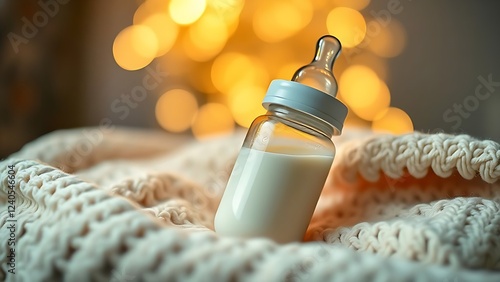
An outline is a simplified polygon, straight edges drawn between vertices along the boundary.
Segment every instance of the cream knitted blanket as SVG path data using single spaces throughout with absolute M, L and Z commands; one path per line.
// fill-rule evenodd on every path
M 263 238 L 252 239 L 220 238 L 212 231 L 214 214 L 243 138 L 243 133 L 203 142 L 157 132 L 122 129 L 107 133 L 95 128 L 54 132 L 27 145 L 22 150 L 0 163 L 1 280 L 14 281 L 332 281 L 500 281 L 500 145 L 491 141 L 480 141 L 467 136 L 412 134 L 400 136 L 381 135 L 349 130 L 335 140 L 338 153 L 304 242 L 280 245 Z M 8 202 L 11 187 L 15 190 L 15 203 Z M 9 239 L 15 240 L 14 255 L 10 252 Z M 13 185 L 9 184 L 9 175 L 13 175 Z

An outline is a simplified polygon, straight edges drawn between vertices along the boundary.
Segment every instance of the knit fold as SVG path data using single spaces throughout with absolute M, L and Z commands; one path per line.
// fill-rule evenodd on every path
M 97 127 L 53 132 L 31 143 L 0 163 L 0 204 L 9 206 L 9 167 L 14 168 L 15 182 L 15 258 L 16 274 L 10 274 L 7 262 L 10 248 L 4 240 L 0 246 L 0 280 L 12 281 L 332 281 L 499 281 L 500 273 L 500 145 L 494 141 L 478 140 L 467 135 L 427 134 L 384 135 L 346 128 L 342 137 L 334 139 L 338 152 L 303 242 L 281 245 L 263 237 L 250 239 L 219 237 L 213 230 L 213 218 L 244 136 L 243 132 L 204 141 L 197 141 L 166 133 L 118 128 L 111 132 L 101 132 Z M 0 210 L 0 238 L 8 238 L 11 213 L 5 208 Z

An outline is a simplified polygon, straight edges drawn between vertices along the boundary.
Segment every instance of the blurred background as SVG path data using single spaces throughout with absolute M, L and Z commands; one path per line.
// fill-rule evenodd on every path
M 340 85 L 338 97 L 351 109 L 345 125 L 395 133 L 416 131 L 429 132 L 466 133 L 479 138 L 500 141 L 500 32 L 499 2 L 495 1 L 327 0 L 109 0 L 105 1 L 49 0 L 0 0 L 0 159 L 18 150 L 26 143 L 46 133 L 59 129 L 87 126 L 99 126 L 104 129 L 114 126 L 126 126 L 157 129 L 192 136 L 199 139 L 232 132 L 239 127 L 248 127 L 253 119 L 265 110 L 259 105 L 272 78 L 290 79 L 296 69 L 312 60 L 317 39 L 326 33 L 337 36 L 343 44 L 343 50 L 334 67 L 334 73 Z

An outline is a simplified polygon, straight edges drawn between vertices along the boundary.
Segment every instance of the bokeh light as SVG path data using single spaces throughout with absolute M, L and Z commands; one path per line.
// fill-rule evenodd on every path
M 281 66 L 278 71 L 276 77 L 276 79 L 279 79 L 290 80 L 298 69 L 304 65 L 304 63 L 298 62 L 291 62 Z
M 189 129 L 198 109 L 198 104 L 196 99 L 193 94 L 186 90 L 182 89 L 174 89 L 166 92 L 158 99 L 155 110 L 156 118 L 161 127 L 169 131 L 176 132 L 181 132 Z
M 268 72 L 270 76 L 274 79 L 279 71 L 286 65 L 288 65 L 292 62 L 301 61 L 296 59 L 297 54 L 290 45 L 285 42 L 280 43 L 266 44 L 260 48 L 255 54 L 264 65 Z M 309 56 L 304 56 L 308 60 L 310 60 L 312 54 L 309 54 Z M 276 48 L 280 50 L 279 52 L 276 52 Z M 291 74 L 288 78 L 286 79 L 291 79 Z M 305 62 L 300 62 L 303 64 Z
M 390 107 L 377 115 L 374 120 L 372 124 L 372 129 L 375 131 L 388 132 L 396 134 L 402 134 L 412 132 L 414 129 L 412 121 L 408 114 L 402 110 L 394 107 Z
M 333 0 L 331 1 L 334 6 L 342 7 L 346 7 L 351 8 L 357 10 L 361 10 L 368 6 L 368 5 L 370 2 L 370 0 Z
M 184 45 L 186 53 L 193 60 L 202 62 L 211 59 L 221 51 L 224 47 L 228 38 L 227 28 L 225 22 L 218 16 L 214 14 L 206 14 L 197 21 L 197 22 L 190 26 L 187 37 L 185 38 Z
M 330 11 L 327 17 L 327 28 L 329 33 L 335 35 L 341 42 L 343 47 L 350 48 L 354 47 L 363 41 L 366 33 L 366 23 L 364 17 L 357 11 L 353 9 L 344 7 L 338 7 Z
M 211 98 L 221 96 L 219 91 L 215 87 L 212 82 L 211 75 L 211 70 L 212 66 L 211 63 L 200 63 L 198 67 L 196 72 L 191 73 L 188 75 L 189 79 L 189 83 L 200 92 L 205 94 Z
M 361 65 L 366 66 L 375 72 L 380 79 L 385 81 L 388 77 L 388 73 L 389 69 L 388 64 L 386 60 L 370 52 L 363 52 L 356 55 L 349 57 L 349 65 Z
M 218 103 L 207 103 L 200 108 L 193 122 L 192 126 L 192 130 L 195 137 L 199 139 L 203 139 L 211 137 L 217 135 L 231 133 L 234 129 L 234 123 L 233 118 L 230 111 L 224 104 Z
M 216 13 L 216 14 L 230 22 L 238 21 L 241 12 L 244 6 L 245 2 L 244 0 L 207 0 L 207 6 Z
M 362 65 L 354 65 L 347 68 L 342 74 L 339 81 L 339 96 L 351 109 L 359 111 L 374 106 L 377 102 L 377 97 L 379 96 L 381 83 L 380 80 L 374 71 L 367 67 Z
M 211 74 L 212 80 L 215 87 L 224 94 L 228 94 L 233 88 L 240 85 L 254 87 L 266 87 L 269 82 L 269 76 L 263 63 L 258 58 L 249 56 L 239 53 L 224 53 L 215 59 L 212 67 Z
M 373 102 L 369 105 L 365 107 L 351 107 L 351 110 L 359 117 L 365 120 L 369 121 L 373 121 L 379 112 L 385 111 L 389 107 L 390 103 L 390 92 L 388 87 L 385 82 L 379 80 L 379 89 L 375 94 L 373 98 Z
M 157 57 L 161 56 L 168 52 L 173 46 L 177 38 L 178 32 L 178 26 L 170 18 L 167 14 L 161 13 L 157 13 L 148 17 L 139 23 L 148 27 L 153 31 L 158 41 L 158 50 L 156 56 Z
M 255 11 L 253 19 L 253 26 L 255 34 L 262 40 L 266 42 L 278 42 L 293 35 L 305 27 L 311 20 L 313 13 L 313 7 L 308 1 L 290 0 L 278 0 L 274 1 L 260 2 Z
M 365 128 L 363 129 L 370 128 L 372 123 L 372 122 L 365 120 L 359 117 L 351 110 L 349 110 L 344 124 L 344 128 Z
M 133 25 L 126 28 L 116 36 L 113 46 L 113 54 L 118 65 L 127 70 L 137 70 L 149 65 L 156 56 L 158 64 L 168 71 L 167 84 L 196 91 L 192 92 L 179 89 L 169 91 L 159 98 L 156 112 L 158 123 L 169 132 L 184 132 L 190 128 L 195 137 L 201 139 L 219 132 L 234 130 L 235 124 L 246 127 L 259 115 L 265 112 L 261 103 L 271 79 L 290 79 L 297 69 L 310 62 L 313 56 L 312 49 L 316 40 L 326 33 L 336 36 L 342 43 L 343 51 L 335 63 L 333 71 L 339 86 L 338 98 L 350 108 L 345 125 L 379 128 L 393 123 L 393 130 L 412 127 L 411 122 L 402 118 L 402 114 L 391 108 L 391 95 L 387 81 L 390 75 L 387 59 L 400 55 L 406 44 L 406 33 L 401 23 L 395 17 L 385 26 L 371 16 L 370 0 L 276 0 L 272 1 L 262 0 L 141 0 L 133 17 Z M 203 102 L 198 110 L 197 97 Z
M 135 25 L 140 24 L 149 17 L 155 14 L 167 14 L 168 12 L 168 1 L 160 0 L 147 0 L 142 3 L 135 12 L 133 18 L 133 22 Z
M 233 116 L 237 124 L 241 125 L 240 126 L 248 128 L 256 117 L 265 113 L 266 111 L 261 104 L 267 90 L 263 87 L 251 86 L 252 85 L 247 86 L 242 86 L 233 88 L 229 94 L 228 100 L 230 109 Z
M 244 0 L 207 0 L 207 10 L 213 13 L 225 22 L 227 28 L 227 32 L 229 36 L 233 35 L 237 30 L 239 25 L 240 17 L 241 12 L 244 6 Z
M 386 27 L 379 27 L 380 31 L 371 38 L 368 46 L 372 52 L 381 57 L 386 58 L 391 58 L 399 55 L 403 50 L 406 44 L 406 33 L 401 23 L 393 18 Z M 377 25 L 381 26 L 376 20 L 372 20 L 371 23 Z
M 205 10 L 206 6 L 206 0 L 171 0 L 169 4 L 169 14 L 174 21 L 178 24 L 183 25 L 188 25 L 193 23 L 199 19 Z
M 124 69 L 129 70 L 137 70 L 146 66 L 155 58 L 158 51 L 158 40 L 154 32 L 149 27 L 141 25 L 132 25 L 122 30 L 116 37 L 113 44 L 113 55 L 117 64 Z

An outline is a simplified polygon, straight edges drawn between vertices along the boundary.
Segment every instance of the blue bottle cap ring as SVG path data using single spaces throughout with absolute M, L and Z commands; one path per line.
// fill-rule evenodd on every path
M 273 80 L 270 85 L 264 98 L 262 104 L 267 110 L 270 104 L 275 104 L 285 106 L 309 114 L 326 122 L 334 128 L 334 135 L 338 135 L 341 133 L 348 110 L 344 104 L 334 97 L 316 89 L 306 85 L 297 82 L 284 80 Z

